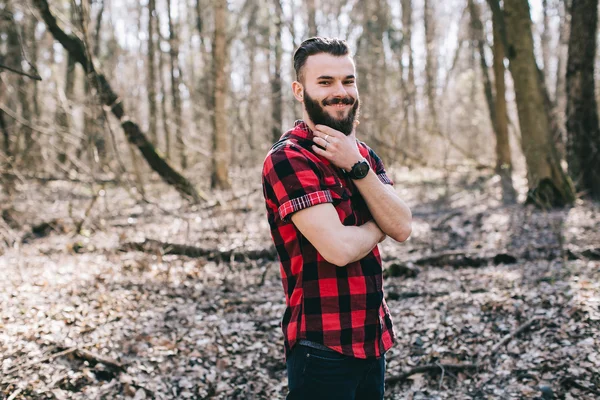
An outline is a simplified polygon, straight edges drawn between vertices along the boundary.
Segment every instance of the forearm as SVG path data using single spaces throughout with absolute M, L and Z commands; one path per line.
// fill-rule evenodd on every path
M 410 210 L 406 203 L 395 194 L 392 187 L 389 188 L 379 180 L 374 171 L 370 170 L 368 174 L 365 178 L 354 181 L 357 187 L 365 201 L 376 223 L 383 232 L 397 241 L 401 242 L 407 239 L 411 231 L 411 225 L 412 215 Z
M 385 235 L 375 222 L 369 221 L 361 226 L 344 226 L 339 241 L 339 252 L 338 256 L 341 261 L 337 265 L 343 266 L 362 259 L 370 253 L 377 244 L 385 238 Z

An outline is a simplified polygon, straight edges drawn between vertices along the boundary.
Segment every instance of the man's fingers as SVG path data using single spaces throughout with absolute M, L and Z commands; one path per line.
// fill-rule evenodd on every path
M 329 158 L 326 156 L 328 156 L 327 152 L 324 150 L 315 145 L 313 145 L 312 148 L 315 153 L 324 157 Z

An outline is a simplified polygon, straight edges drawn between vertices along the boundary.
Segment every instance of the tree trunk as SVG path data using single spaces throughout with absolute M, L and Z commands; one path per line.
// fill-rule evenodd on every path
M 504 0 L 504 15 L 508 45 L 507 54 L 510 61 L 510 71 L 513 78 L 519 119 L 522 135 L 522 147 L 526 160 L 529 191 L 527 200 L 543 208 L 562 206 L 573 203 L 575 195 L 571 181 L 562 169 L 556 149 L 552 139 L 550 117 L 546 104 L 543 81 L 535 61 L 533 49 L 533 41 L 529 5 L 527 0 Z
M 567 120 L 568 142 L 567 152 L 569 165 L 569 172 L 579 190 L 583 191 L 595 200 L 600 200 L 600 132 L 597 103 L 595 93 L 594 69 L 596 50 L 596 39 L 598 12 L 598 0 L 579 0 L 573 2 L 571 13 L 571 33 L 569 41 L 568 60 L 566 80 L 567 92 Z
M 565 76 L 566 78 L 566 71 L 568 48 L 568 44 L 570 32 L 570 13 L 567 12 L 565 1 L 560 1 L 558 5 L 559 17 L 559 36 L 557 54 L 557 65 L 555 86 L 554 95 L 554 102 L 557 110 L 556 117 L 558 125 L 562 127 L 566 127 L 566 107 L 567 101 Z M 564 149 L 559 149 L 559 151 Z
M 275 142 L 282 136 L 282 100 L 283 102 L 282 93 L 281 71 L 282 53 L 282 35 L 283 13 L 281 4 L 281 0 L 274 0 L 274 12 L 275 10 L 274 21 L 275 33 L 274 40 L 275 42 L 273 47 L 274 51 L 274 63 L 271 78 L 272 119 L 272 141 Z
M 316 11 L 315 0 L 306 0 L 306 7 L 308 15 L 308 38 L 316 37 L 318 33 L 316 21 Z
M 87 55 L 84 43 L 76 36 L 66 34 L 58 25 L 56 19 L 50 10 L 46 0 L 34 0 L 33 4 L 39 11 L 49 30 L 55 38 L 76 61 L 81 64 L 84 70 L 90 77 L 102 103 L 111 108 L 111 112 L 119 121 L 129 142 L 137 147 L 151 168 L 159 174 L 165 182 L 174 186 L 180 193 L 196 202 L 203 199 L 190 182 L 175 170 L 160 156 L 136 123 L 128 118 L 122 103 L 122 98 L 113 91 L 105 76 L 98 71 Z
M 495 102 L 493 93 L 491 80 L 489 74 L 487 62 L 485 56 L 485 49 L 484 45 L 485 41 L 483 26 L 481 19 L 481 11 L 479 5 L 473 0 L 468 0 L 468 4 L 471 21 L 471 28 L 474 41 L 479 54 L 481 73 L 482 71 L 484 92 L 493 129 L 495 132 L 497 129 L 497 122 Z
M 401 0 L 402 16 L 402 22 L 403 48 L 402 55 L 407 54 L 408 60 L 408 74 L 406 82 L 406 91 L 404 99 L 404 112 L 406 135 L 408 143 L 407 144 L 409 151 L 414 152 L 418 147 L 418 137 L 413 140 L 413 132 L 418 132 L 418 117 L 416 107 L 416 89 L 414 67 L 414 60 L 412 42 L 412 0 Z
M 187 160 L 183 138 L 182 113 L 180 91 L 181 70 L 179 66 L 179 40 L 177 34 L 177 29 L 172 18 L 171 4 L 172 0 L 167 0 L 167 8 L 169 32 L 170 62 L 171 87 L 173 106 L 173 111 L 175 118 L 175 134 L 177 151 L 179 154 L 181 166 L 183 169 L 187 168 Z
M 495 106 L 496 124 L 495 128 L 496 136 L 496 173 L 501 177 L 502 196 L 504 204 L 512 204 L 516 202 L 517 196 L 512 180 L 512 170 L 513 170 L 508 130 L 508 120 L 507 107 L 505 95 L 506 90 L 505 85 L 504 48 L 500 36 L 500 32 L 496 21 L 493 19 L 493 52 L 494 58 L 493 62 L 495 81 L 496 96 Z
M 550 28 L 549 23 L 548 4 L 548 0 L 542 0 L 543 22 L 543 29 L 540 40 L 541 41 L 541 45 L 543 64 L 543 71 L 544 81 L 547 86 L 549 86 L 550 68 Z
M 215 0 L 214 7 L 215 28 L 213 44 L 213 68 L 214 84 L 213 141 L 213 151 L 211 184 L 211 188 L 228 189 L 231 187 L 228 174 L 228 164 L 230 159 L 229 138 L 229 134 L 227 126 L 227 119 L 226 100 L 228 89 L 228 77 L 227 68 L 228 60 L 227 37 L 227 4 L 226 0 Z
M 425 0 L 424 5 L 424 19 L 425 41 L 425 70 L 426 80 L 425 87 L 428 104 L 429 118 L 431 122 L 430 130 L 437 135 L 441 134 L 438 117 L 436 103 L 436 72 L 437 70 L 435 54 L 435 45 L 434 41 L 435 37 L 435 31 L 433 17 L 433 11 L 430 4 L 430 0 Z
M 150 139 L 154 146 L 158 147 L 157 124 L 157 113 L 156 90 L 155 53 L 155 49 L 154 34 L 155 30 L 154 26 L 155 18 L 155 0 L 148 0 L 148 31 L 147 54 L 147 70 L 146 83 L 148 95 L 149 129 Z

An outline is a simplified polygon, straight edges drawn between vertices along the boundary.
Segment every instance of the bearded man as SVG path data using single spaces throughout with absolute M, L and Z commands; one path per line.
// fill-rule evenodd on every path
M 411 233 L 411 213 L 408 207 L 397 195 L 380 158 L 363 142 L 356 139 L 355 133 L 360 105 L 355 68 L 347 43 L 342 40 L 318 37 L 305 40 L 294 53 L 294 64 L 297 80 L 291 85 L 295 99 L 303 104 L 303 117 L 273 145 L 264 162 L 262 177 L 264 194 L 272 238 L 278 253 L 286 303 L 286 309 L 282 320 L 289 389 L 288 399 L 384 399 L 385 353 L 395 341 L 389 310 L 384 299 L 381 256 L 377 245 L 388 236 L 399 242 L 405 241 Z

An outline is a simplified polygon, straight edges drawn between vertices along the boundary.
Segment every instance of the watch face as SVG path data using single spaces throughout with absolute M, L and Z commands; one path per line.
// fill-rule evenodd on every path
M 355 177 L 359 179 L 364 177 L 368 174 L 369 168 L 369 164 L 365 161 L 360 161 L 362 162 L 356 164 L 353 168 L 352 172 Z

